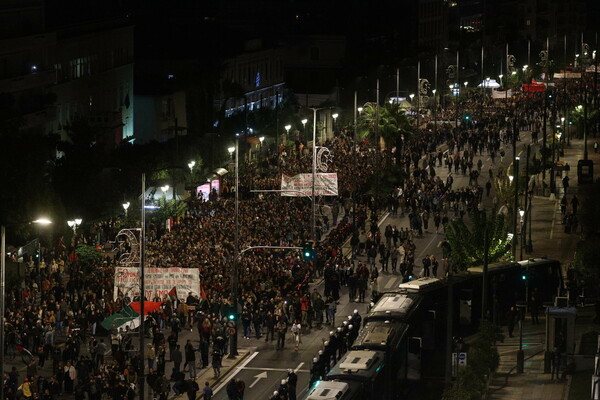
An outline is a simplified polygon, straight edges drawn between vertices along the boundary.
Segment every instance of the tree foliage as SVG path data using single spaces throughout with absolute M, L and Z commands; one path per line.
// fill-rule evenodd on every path
M 459 370 L 456 378 L 451 387 L 444 391 L 442 400 L 478 400 L 482 398 L 486 389 L 486 380 L 490 373 L 494 372 L 499 364 L 500 357 L 496 346 L 496 342 L 503 339 L 501 332 L 496 326 L 487 321 L 483 321 L 480 326 L 477 338 L 471 345 L 468 351 L 468 365 L 463 369 Z
M 185 213 L 187 209 L 187 205 L 185 202 L 172 200 L 167 200 L 164 198 L 160 198 L 157 202 L 157 204 L 160 208 L 153 212 L 150 217 L 151 221 L 156 223 L 160 223 L 170 218 L 176 219 L 182 217 Z
M 450 258 L 451 264 L 456 271 L 464 271 L 470 267 L 482 264 L 486 250 L 485 241 L 487 235 L 489 249 L 488 260 L 490 263 L 498 260 L 510 250 L 511 241 L 508 235 L 508 230 L 505 216 L 492 210 L 489 215 L 484 211 L 473 210 L 470 214 L 470 227 L 462 219 L 450 221 L 445 227 L 446 236 L 451 248 Z
M 412 141 L 416 139 L 416 131 L 404 111 L 397 103 L 393 104 L 386 104 L 379 107 L 379 134 L 384 143 L 386 148 L 390 148 L 397 144 L 398 140 L 403 136 L 405 141 Z M 377 106 L 373 103 L 368 103 L 365 105 L 358 121 L 358 130 L 359 137 L 372 141 L 376 141 L 377 123 Z
M 84 271 L 90 271 L 90 269 L 102 262 L 102 252 L 97 251 L 95 247 L 86 245 L 80 245 L 75 249 L 75 253 L 78 257 L 78 261 L 82 264 Z

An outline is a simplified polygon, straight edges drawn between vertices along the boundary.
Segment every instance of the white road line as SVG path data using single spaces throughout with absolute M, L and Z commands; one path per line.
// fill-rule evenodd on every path
M 254 367 L 245 367 L 240 369 L 248 370 L 265 371 L 286 372 L 288 371 L 288 368 L 282 368 Z M 299 369 L 299 366 L 298 368 L 293 371 L 296 372 L 310 372 L 309 370 L 303 369 Z M 300 363 L 303 364 L 305 363 Z
M 298 366 L 294 369 L 294 372 L 297 373 L 304 364 L 304 362 L 300 362 Z
M 220 390 L 227 385 L 228 382 L 238 373 L 248 364 L 259 354 L 259 352 L 255 352 L 247 358 L 241 365 L 234 368 L 234 370 L 214 391 L 215 394 Z
M 554 226 L 556 222 L 556 215 L 558 207 L 558 199 L 557 199 L 554 205 L 554 209 L 552 221 L 550 235 L 550 239 L 553 239 Z
M 438 234 L 433 234 L 432 238 L 429 242 L 423 249 L 416 260 L 419 260 L 424 256 L 434 240 L 440 240 L 440 238 L 436 235 Z
M 386 284 L 385 283 L 384 289 L 388 289 L 392 287 L 396 281 L 398 279 L 394 277 L 393 278 L 391 277 Z

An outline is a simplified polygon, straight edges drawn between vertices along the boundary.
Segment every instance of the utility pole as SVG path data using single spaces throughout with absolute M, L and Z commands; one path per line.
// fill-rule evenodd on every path
M 453 274 L 451 261 L 448 259 L 448 271 L 447 308 L 446 335 L 446 364 L 445 383 L 446 387 L 450 387 L 452 380 L 452 374 L 453 366 L 452 362 L 453 344 L 453 306 L 454 301 L 453 288 Z
M 515 192 L 514 197 L 513 220 L 513 229 L 512 248 L 512 252 L 513 260 L 516 260 L 517 236 L 518 238 L 517 231 L 517 226 L 518 204 L 519 180 L 519 157 L 515 155 L 514 160 L 514 170 Z
M 525 235 L 527 232 L 527 228 L 529 228 L 529 234 L 526 247 L 526 253 L 531 254 L 533 250 L 532 246 L 531 231 L 531 217 L 532 205 L 533 201 L 529 183 L 529 166 L 531 150 L 531 145 L 528 143 L 526 151 L 526 185 L 525 192 L 526 190 L 525 203 L 526 216 L 525 218 L 526 224 L 524 229 Z
M 229 358 L 235 358 L 238 354 L 237 348 L 238 336 L 238 293 L 239 261 L 239 180 L 239 136 L 236 135 L 235 154 L 235 206 L 234 227 L 234 255 L 232 277 L 231 282 L 232 300 L 233 320 L 235 332 L 231 337 L 230 350 Z
M 417 125 L 417 130 L 420 124 L 420 107 L 421 89 L 420 68 L 420 61 L 418 61 L 417 68 L 417 119 L 416 117 Z
M 486 226 L 484 232 L 484 250 L 483 269 L 482 296 L 482 300 L 481 321 L 485 321 L 487 316 L 488 300 L 488 288 L 489 284 L 488 279 L 489 252 L 489 235 L 486 221 Z M 486 216 L 485 214 L 487 221 L 487 213 Z
M 145 310 L 145 275 L 144 271 L 145 257 L 145 221 L 146 217 L 145 212 L 145 192 L 146 190 L 145 173 L 142 173 L 141 186 L 142 197 L 141 212 L 140 250 L 140 264 L 139 268 L 140 278 L 140 316 L 139 339 L 140 353 L 139 368 L 140 372 L 138 386 L 139 384 L 139 398 L 143 400 L 145 399 L 145 378 L 144 380 L 145 372 L 145 320 L 144 316 Z

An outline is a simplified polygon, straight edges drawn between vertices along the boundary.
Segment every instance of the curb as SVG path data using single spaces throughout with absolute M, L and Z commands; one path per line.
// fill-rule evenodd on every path
M 232 365 L 228 367 L 228 370 L 223 373 L 211 384 L 211 388 L 216 388 L 226 376 L 249 356 L 253 352 L 255 348 L 249 348 L 247 352 L 242 356 L 237 358 Z M 180 400 L 187 399 L 187 393 L 182 393 L 182 394 L 169 397 L 168 396 L 168 400 Z M 199 393 L 196 397 L 196 399 L 203 399 L 204 397 L 201 392 L 204 386 L 199 385 L 203 382 L 198 382 L 199 376 L 195 380 L 200 388 Z

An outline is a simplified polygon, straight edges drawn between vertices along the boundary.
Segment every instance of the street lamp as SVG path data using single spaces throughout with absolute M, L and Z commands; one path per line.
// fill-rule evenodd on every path
M 291 125 L 289 124 L 287 125 L 284 126 L 284 127 L 286 131 L 286 140 L 289 140 L 289 130 L 291 129 Z
M 238 334 L 237 330 L 238 326 L 237 309 L 238 298 L 237 294 L 238 288 L 238 269 L 239 247 L 239 150 L 239 137 L 236 137 L 235 147 L 229 147 L 228 150 L 231 155 L 235 151 L 235 191 L 234 238 L 234 254 L 232 276 L 231 282 L 232 302 L 232 309 L 233 321 L 235 333 L 231 335 L 230 352 L 229 358 L 235 358 L 238 354 L 237 348 Z M 285 127 L 288 129 L 289 125 Z
M 516 156 L 514 159 L 513 167 L 514 165 L 514 177 L 516 178 L 515 183 L 514 196 L 513 219 L 513 231 L 516 235 L 513 237 L 512 248 L 512 255 L 514 260 L 516 260 L 516 250 L 517 228 L 516 230 L 517 222 L 518 201 L 519 181 L 518 177 L 519 169 L 519 163 L 520 157 Z M 512 184 L 514 178 L 510 180 Z
M 468 83 L 466 80 L 464 83 L 465 88 L 467 88 L 468 84 Z
M 127 216 L 127 212 L 130 205 L 130 202 L 125 202 L 127 203 L 123 203 L 122 206 L 125 212 L 125 216 Z
M 339 115 L 338 113 L 334 113 L 333 115 L 332 113 L 333 123 L 333 130 L 335 134 L 336 126 L 336 122 Z
M 259 139 L 260 143 L 260 147 L 262 148 L 263 140 L 264 142 L 265 138 L 264 136 L 260 136 Z
M 360 116 L 361 112 L 362 114 L 363 108 L 363 107 L 358 107 L 357 110 Z
M 77 218 L 76 219 L 67 221 L 68 226 L 73 229 L 74 234 L 76 234 L 76 231 L 77 227 L 81 225 L 83 219 Z
M 0 384 L 0 399 L 4 399 L 4 372 L 5 350 L 5 321 L 4 317 L 5 313 L 5 287 L 6 279 L 5 281 L 6 271 L 6 225 L 0 225 L 0 377 L 2 380 L 2 384 Z M 52 223 L 49 219 L 43 218 L 39 218 L 39 219 L 29 222 L 29 224 L 48 225 Z M 8 226 L 21 225 L 27 224 L 27 223 L 9 224 Z M 40 272 L 38 263 L 38 276 Z
M 161 191 L 163 192 L 163 196 L 165 197 L 165 201 L 167 197 L 167 193 L 170 187 L 169 185 L 165 185 L 161 187 Z
M 303 137 L 306 142 L 306 133 L 305 128 L 306 124 L 308 121 L 309 120 L 305 118 L 301 120 L 301 122 L 303 126 Z
M 525 240 L 525 229 L 524 220 L 525 210 L 521 209 L 519 209 L 521 232 L 520 254 L 520 260 L 523 260 L 523 251 Z
M 190 172 L 193 172 L 193 169 L 196 163 L 194 162 L 196 161 L 191 160 L 193 161 L 191 161 L 187 164 L 190 170 Z

